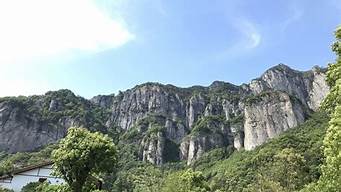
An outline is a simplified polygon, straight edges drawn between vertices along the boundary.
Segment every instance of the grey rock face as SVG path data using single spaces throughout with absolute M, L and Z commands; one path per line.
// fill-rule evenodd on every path
M 181 154 L 181 158 L 182 160 L 186 160 L 188 165 L 202 156 L 203 153 L 215 148 L 225 147 L 225 142 L 223 137 L 221 135 L 215 134 L 211 134 L 213 135 L 195 136 L 191 136 L 187 138 L 185 138 L 180 147 Z
M 127 91 L 117 96 L 112 107 L 110 107 L 112 110 L 112 115 L 109 121 L 110 123 L 119 125 L 122 129 L 126 130 L 133 126 L 138 120 L 148 116 L 148 114 L 155 114 L 162 115 L 166 117 L 176 118 L 185 116 L 186 107 L 182 99 L 174 92 L 168 91 L 162 86 L 151 84 L 146 84 Z
M 145 138 L 144 138 L 141 143 L 142 151 L 142 159 L 143 161 L 152 163 L 158 165 L 160 165 L 164 163 L 164 159 L 165 139 L 165 138 L 160 131 L 151 137 Z
M 50 92 L 45 95 L 39 96 L 11 98 L 0 98 L 0 151 L 5 151 L 10 153 L 32 151 L 49 144 L 55 143 L 66 135 L 68 128 L 75 126 L 78 127 L 80 126 L 98 130 L 105 132 L 106 127 L 100 125 L 100 122 L 96 119 L 88 119 L 83 117 L 77 109 L 90 112 L 90 114 L 95 106 L 91 106 L 90 102 L 74 95 L 71 91 L 65 90 L 61 90 L 56 92 Z M 96 129 L 95 123 L 98 125 Z
M 264 143 L 269 139 L 277 136 L 283 132 L 300 124 L 304 122 L 306 113 L 303 106 L 297 101 L 291 99 L 289 95 L 285 93 L 281 92 L 271 92 L 267 93 L 258 100 L 253 102 L 246 106 L 244 111 L 245 117 L 244 131 L 245 135 L 244 142 L 244 147 L 246 150 L 250 150 Z
M 180 159 L 187 160 L 187 164 L 190 164 L 197 159 L 201 157 L 202 154 L 210 150 L 215 148 L 219 148 L 228 146 L 233 145 L 233 136 L 232 136 L 230 124 L 225 121 L 219 116 L 208 116 L 200 120 L 196 124 L 193 128 L 192 133 L 185 138 L 183 140 L 180 146 Z
M 36 117 L 29 114 L 19 107 L 6 103 L 0 103 L 0 150 L 9 152 L 10 153 L 26 151 L 31 151 L 51 143 L 54 143 L 65 136 L 66 132 L 66 128 L 60 124 L 56 124 L 52 125 L 47 123 L 40 120 Z M 62 123 L 69 121 L 66 118 Z M 73 122 L 70 122 L 66 124 L 73 124 Z
M 253 80 L 249 85 L 250 90 L 255 94 L 259 94 L 265 91 L 273 90 L 276 91 L 282 91 L 287 93 L 298 98 L 303 104 L 307 105 L 310 109 L 317 110 L 320 103 L 329 91 L 329 88 L 325 80 L 325 70 L 318 67 L 314 67 L 312 71 L 302 72 L 294 70 L 285 65 L 281 64 L 268 70 L 258 79 Z
M 233 136 L 233 147 L 238 150 L 242 149 L 244 146 L 244 137 L 245 139 L 244 130 L 244 126 L 241 124 L 232 124 L 230 128 L 231 130 L 231 132 Z
M 304 121 L 307 113 L 311 110 L 317 110 L 321 102 L 330 89 L 325 82 L 325 70 L 317 67 L 310 71 L 302 72 L 291 69 L 284 65 L 279 65 L 266 71 L 261 77 L 241 86 L 237 86 L 217 80 L 207 87 L 198 86 L 187 88 L 180 88 L 170 85 L 151 83 L 140 85 L 116 95 L 102 95 L 94 97 L 89 101 L 75 96 L 69 91 L 62 91 L 55 94 L 35 97 L 35 102 L 24 106 L 10 105 L 0 98 L 0 150 L 11 152 L 35 150 L 47 144 L 56 142 L 66 134 L 67 129 L 71 126 L 82 126 L 102 131 L 115 127 L 125 132 L 137 127 L 142 135 L 146 135 L 153 128 L 155 123 L 163 129 L 152 137 L 140 137 L 137 142 L 140 146 L 140 159 L 159 165 L 167 162 L 169 142 L 179 151 L 179 158 L 191 163 L 197 159 L 205 152 L 214 148 L 232 146 L 238 150 L 243 148 L 250 150 L 285 131 L 298 125 Z M 203 126 L 205 119 L 214 117 L 218 119 L 215 126 Z M 88 114 L 95 114 L 101 111 L 100 115 L 101 119 L 92 118 L 84 118 L 83 111 L 92 111 Z M 52 114 L 53 121 L 42 119 L 41 115 L 47 112 Z M 154 121 L 139 125 L 142 122 L 151 117 L 155 117 Z M 201 127 L 199 134 L 194 134 L 196 127 Z M 37 111 L 33 113 L 28 110 L 32 107 Z M 206 130 L 210 130 L 204 134 L 201 129 Z M 69 102 L 64 102 L 66 97 Z
M 313 78 L 309 91 L 309 96 L 308 105 L 312 110 L 316 111 L 319 107 L 321 103 L 326 96 L 326 95 L 329 91 L 329 87 L 327 84 L 326 80 L 326 76 L 324 72 L 318 67 L 314 67 L 312 71 L 311 71 Z
M 198 120 L 198 117 L 204 113 L 206 104 L 205 99 L 200 95 L 194 95 L 194 96 L 190 98 L 189 105 L 189 109 L 187 115 L 188 119 L 187 117 L 188 127 L 191 128 L 192 128 L 193 124 Z
M 102 107 L 103 108 L 111 107 L 113 104 L 114 95 L 99 95 L 94 97 L 90 100 L 90 101 L 95 104 Z

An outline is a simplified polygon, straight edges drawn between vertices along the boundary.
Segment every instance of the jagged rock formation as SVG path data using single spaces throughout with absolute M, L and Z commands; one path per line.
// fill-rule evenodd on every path
M 220 148 L 226 146 L 232 145 L 233 141 L 233 138 L 229 122 L 225 120 L 223 116 L 205 116 L 196 122 L 192 129 L 190 134 L 183 139 L 180 146 L 180 160 L 186 160 L 188 164 L 199 158 L 203 153 L 215 148 Z
M 214 148 L 232 146 L 237 149 L 243 148 L 250 150 L 285 131 L 302 123 L 311 110 L 316 110 L 329 90 L 325 80 L 325 70 L 315 67 L 310 71 L 304 72 L 296 71 L 282 64 L 268 70 L 259 78 L 254 80 L 249 84 L 238 86 L 223 82 L 217 81 L 206 87 L 196 86 L 188 88 L 180 88 L 170 85 L 164 85 L 156 83 L 147 83 L 122 92 L 117 95 L 97 96 L 89 101 L 73 95 L 66 94 L 73 104 L 58 101 L 64 96 L 54 92 L 53 100 L 48 94 L 44 96 L 36 96 L 26 100 L 34 100 L 34 103 L 28 103 L 20 107 L 14 107 L 8 104 L 8 98 L 0 99 L 0 149 L 12 152 L 33 150 L 46 144 L 55 142 L 65 135 L 67 128 L 73 125 L 81 125 L 106 132 L 114 129 L 123 133 L 120 142 L 138 146 L 138 153 L 141 160 L 157 164 L 162 164 L 170 161 L 185 160 L 189 164 L 200 157 L 203 153 Z M 60 114 L 52 120 L 45 118 L 46 114 Z M 30 113 L 27 109 L 35 105 L 35 113 Z M 81 116 L 77 115 L 78 110 L 82 111 Z M 71 109 L 75 114 L 68 113 Z M 25 141 L 21 146 L 20 141 Z
M 35 115 L 30 116 L 24 109 L 11 103 L 2 102 L 0 105 L 0 148 L 9 152 L 30 151 L 36 149 L 49 143 L 55 142 L 61 138 L 65 135 L 66 129 L 60 127 L 63 124 L 69 127 L 75 123 L 69 119 L 60 119 L 59 123 L 54 125 L 49 124 L 39 120 Z
M 165 144 L 166 143 L 165 138 L 162 133 L 163 132 L 157 132 L 150 138 L 147 137 L 147 138 L 142 139 L 141 145 L 142 155 L 142 160 L 148 162 L 150 162 L 154 164 L 163 164 L 164 162 L 164 157 L 163 159 L 164 154 Z
M 106 132 L 107 127 L 96 117 L 89 114 L 95 113 L 99 108 L 83 98 L 77 97 L 69 90 L 61 90 L 57 92 L 49 92 L 42 96 L 21 97 L 11 98 L 0 98 L 0 151 L 6 151 L 11 153 L 36 150 L 48 144 L 54 143 L 56 142 L 65 136 L 68 128 L 74 126 L 82 126 Z M 98 112 L 98 116 L 103 115 L 103 112 Z
M 250 150 L 262 144 L 270 138 L 272 138 L 276 136 L 290 128 L 295 127 L 304 122 L 306 116 L 308 112 L 302 104 L 298 101 L 292 98 L 287 94 L 283 92 L 267 92 L 256 96 L 256 98 L 249 99 L 247 104 L 244 110 L 245 119 L 244 128 L 244 147 L 246 150 Z
M 323 69 L 318 67 L 314 67 L 311 71 L 303 72 L 293 70 L 287 66 L 283 64 L 279 64 L 279 65 L 266 71 L 261 77 L 261 78 L 253 80 L 249 85 L 250 90 L 254 93 L 257 94 L 270 90 L 277 90 L 282 91 L 294 96 L 300 100 L 303 104 L 314 110 L 316 110 L 319 106 L 326 93 L 330 90 L 326 83 L 324 74 Z

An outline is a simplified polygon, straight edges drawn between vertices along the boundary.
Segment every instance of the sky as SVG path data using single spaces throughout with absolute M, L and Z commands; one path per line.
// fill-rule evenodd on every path
M 310 70 L 314 65 L 325 66 L 336 58 L 329 48 L 334 39 L 333 32 L 341 22 L 341 0 L 335 0 L 182 0 L 22 0 L 0 0 L 0 96 L 10 96 L 42 94 L 50 90 L 69 89 L 78 95 L 89 98 L 99 94 L 110 94 L 125 90 L 146 82 L 157 82 L 184 87 L 195 85 L 208 85 L 217 79 L 239 85 L 259 76 L 267 69 L 280 63 L 284 63 L 297 70 Z

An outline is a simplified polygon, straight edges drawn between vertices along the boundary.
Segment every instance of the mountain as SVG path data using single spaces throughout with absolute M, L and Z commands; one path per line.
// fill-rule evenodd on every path
M 100 95 L 88 100 L 74 95 L 70 90 L 61 90 L 38 96 L 22 97 L 9 97 L 0 99 L 0 150 L 10 153 L 36 150 L 44 146 L 56 142 L 64 136 L 70 126 L 83 126 L 95 131 L 100 131 L 119 138 L 119 145 L 127 146 L 132 145 L 136 148 L 137 157 L 141 160 L 155 164 L 161 164 L 180 160 L 184 160 L 191 164 L 206 152 L 216 148 L 231 146 L 238 150 L 243 148 L 247 150 L 251 150 L 289 129 L 300 125 L 309 117 L 312 112 L 317 110 L 321 102 L 330 89 L 325 82 L 325 69 L 315 67 L 311 70 L 303 72 L 292 69 L 285 65 L 281 64 L 268 70 L 259 78 L 253 80 L 248 84 L 237 86 L 226 82 L 216 81 L 207 87 L 197 86 L 186 88 L 181 88 L 170 85 L 164 85 L 157 83 L 148 83 L 140 85 L 115 95 Z

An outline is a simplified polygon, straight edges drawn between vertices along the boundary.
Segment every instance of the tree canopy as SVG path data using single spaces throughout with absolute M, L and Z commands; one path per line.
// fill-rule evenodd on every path
M 66 181 L 73 192 L 82 192 L 85 184 L 89 180 L 92 175 L 110 171 L 115 167 L 117 160 L 117 151 L 112 139 L 107 136 L 97 132 L 96 133 L 92 133 L 86 129 L 82 128 L 70 128 L 66 137 L 60 141 L 59 148 L 53 151 L 52 156 L 54 163 L 54 167 L 56 174 L 61 176 Z
M 331 114 L 331 119 L 329 122 L 329 127 L 323 142 L 324 148 L 325 163 L 322 167 L 322 175 L 317 183 L 313 183 L 305 189 L 305 191 L 332 192 L 338 192 L 341 188 L 341 26 L 335 31 L 336 41 L 332 47 L 337 56 L 336 62 L 332 64 L 329 64 L 327 75 L 327 81 L 331 89 L 330 93 L 327 96 L 323 104 L 323 109 L 324 109 Z
M 161 191 L 164 192 L 206 192 L 210 191 L 210 189 L 202 173 L 197 171 L 194 171 L 190 169 L 187 170 L 173 173 L 168 176 L 165 181 L 165 185 L 163 187 Z

